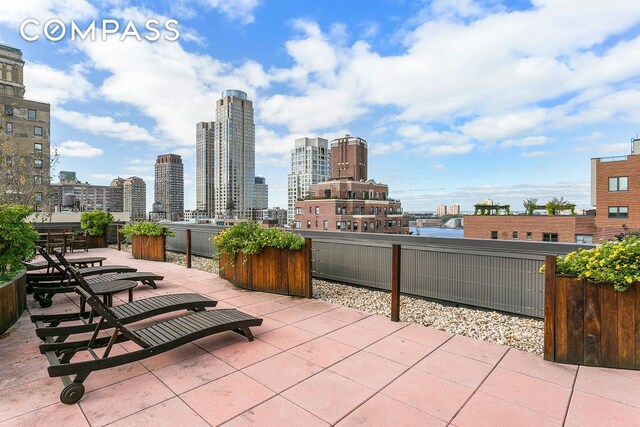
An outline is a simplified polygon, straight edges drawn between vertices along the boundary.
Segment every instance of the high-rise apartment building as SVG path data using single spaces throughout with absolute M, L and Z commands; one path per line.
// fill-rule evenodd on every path
M 123 210 L 130 213 L 130 218 L 133 222 L 147 219 L 146 202 L 146 184 L 143 179 L 135 176 L 133 176 L 123 180 L 122 184 L 123 192 Z
M 50 172 L 50 104 L 24 99 L 25 90 L 23 75 L 24 63 L 21 50 L 0 44 L 0 114 L 0 169 L 3 173 L 0 177 L 0 189 L 3 195 L 11 195 L 9 201 L 27 204 L 39 211 L 46 207 L 49 196 Z
M 437 215 L 439 216 L 443 216 L 447 215 L 447 207 L 448 206 L 440 204 L 442 205 L 437 205 L 436 212 Z
M 450 215 L 459 215 L 460 213 L 460 205 L 456 204 L 452 204 L 447 207 L 447 213 Z
M 252 101 L 248 100 L 246 93 L 238 90 L 227 90 L 222 92 L 221 99 L 216 102 L 216 114 L 214 138 L 214 213 L 215 217 L 246 219 L 251 219 L 254 199 L 255 171 L 255 137 L 254 114 Z
M 367 144 L 364 139 L 347 134 L 343 137 L 334 139 L 331 144 L 331 179 L 350 179 L 356 181 L 367 181 L 367 160 L 368 156 L 367 149 Z
M 254 182 L 254 200 L 253 207 L 256 210 L 268 209 L 268 186 L 264 177 L 260 177 L 256 176 Z
M 214 146 L 215 122 L 201 122 L 196 124 L 196 211 L 209 215 L 213 215 L 214 209 L 214 196 L 215 192 L 214 181 Z
M 164 154 L 157 157 L 155 168 L 155 202 L 162 203 L 164 211 L 166 212 L 166 219 L 173 221 L 178 221 L 182 220 L 184 213 L 184 171 L 181 156 L 174 154 Z
M 303 198 L 309 195 L 309 185 L 329 180 L 331 168 L 331 153 L 328 147 L 328 141 L 324 138 L 300 138 L 295 140 L 295 146 L 291 153 L 291 172 L 288 176 L 288 198 L 287 223 L 291 225 L 294 220 L 294 213 L 295 203 L 299 198 Z

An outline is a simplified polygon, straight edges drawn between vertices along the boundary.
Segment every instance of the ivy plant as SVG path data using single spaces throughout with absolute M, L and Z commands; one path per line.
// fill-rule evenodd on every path
M 81 228 L 87 231 L 89 235 L 94 236 L 102 236 L 105 232 L 106 227 L 109 226 L 114 219 L 112 214 L 110 212 L 98 211 L 90 211 L 88 212 L 83 212 L 81 215 Z
M 31 209 L 23 205 L 2 205 L 0 208 L 0 283 L 4 282 L 14 277 L 17 273 L 23 269 L 23 261 L 30 258 L 34 255 L 39 236 L 31 224 L 25 221 L 26 217 L 31 214 Z

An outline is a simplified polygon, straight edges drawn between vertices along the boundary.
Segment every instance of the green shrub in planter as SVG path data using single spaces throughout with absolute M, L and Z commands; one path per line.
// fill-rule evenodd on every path
M 303 238 L 296 234 L 276 228 L 262 228 L 255 221 L 238 223 L 219 233 L 213 240 L 214 245 L 218 249 L 214 259 L 219 259 L 221 253 L 229 255 L 232 261 L 238 253 L 251 254 L 256 254 L 261 252 L 264 247 L 271 247 L 279 249 L 298 250 L 304 247 L 305 242 Z
M 128 236 L 134 235 L 153 236 L 160 236 L 164 235 L 170 237 L 175 236 L 175 233 L 159 224 L 154 222 L 142 221 L 127 225 L 120 230 L 121 234 Z
M 34 255 L 39 236 L 30 223 L 25 222 L 25 218 L 31 214 L 31 209 L 23 205 L 5 205 L 0 207 L 0 283 L 4 282 L 14 277 L 17 273 L 23 269 L 23 261 L 30 258 Z
M 106 227 L 114 220 L 113 216 L 110 212 L 98 211 L 91 211 L 89 212 L 83 212 L 81 215 L 81 228 L 87 231 L 90 236 L 102 236 L 105 232 Z

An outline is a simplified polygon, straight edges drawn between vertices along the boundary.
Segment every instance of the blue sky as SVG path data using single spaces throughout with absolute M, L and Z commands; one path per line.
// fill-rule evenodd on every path
M 215 102 L 222 90 L 232 88 L 247 91 L 256 111 L 256 174 L 267 177 L 270 206 L 285 207 L 289 152 L 295 138 L 320 136 L 330 139 L 349 133 L 369 142 L 369 177 L 389 184 L 391 197 L 401 198 L 405 210 L 435 210 L 436 204 L 460 204 L 465 211 L 486 198 L 521 209 L 523 198 L 536 197 L 541 203 L 560 195 L 589 209 L 590 158 L 629 154 L 631 138 L 640 132 L 640 2 L 636 0 L 583 0 L 578 3 L 562 0 L 512 1 L 432 0 L 309 1 L 289 0 L 198 0 L 150 1 L 29 0 L 4 4 L 0 20 L 0 41 L 24 51 L 27 98 L 52 103 L 51 137 L 61 156 L 55 171 L 75 170 L 81 180 L 106 185 L 113 177 L 138 175 L 147 181 L 148 206 L 152 204 L 154 163 L 157 154 L 181 153 L 185 167 L 185 208 L 195 208 L 195 123 L 214 119 Z M 53 17 L 85 29 L 92 20 L 118 19 L 123 25 L 131 19 L 143 38 L 147 19 L 177 19 L 180 36 L 177 41 L 157 40 L 119 39 L 122 33 L 93 41 L 65 38 L 54 43 L 42 36 L 42 24 Z M 41 23 L 27 28 L 29 35 L 40 34 L 38 41 L 27 42 L 19 35 L 20 24 L 31 17 Z

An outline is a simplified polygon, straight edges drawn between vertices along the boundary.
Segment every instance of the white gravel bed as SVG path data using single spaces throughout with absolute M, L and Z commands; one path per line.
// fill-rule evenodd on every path
M 401 296 L 400 307 L 400 320 L 430 327 L 452 333 L 506 346 L 536 354 L 543 354 L 543 321 L 539 320 L 508 315 L 497 312 L 450 306 L 407 296 Z M 389 293 L 313 279 L 313 298 L 370 313 L 390 317 L 391 297 Z M 208 258 L 192 256 L 192 268 L 218 274 L 218 263 Z M 167 251 L 167 262 L 185 266 L 186 255 Z M 130 252 L 129 245 L 123 245 L 122 250 Z

